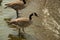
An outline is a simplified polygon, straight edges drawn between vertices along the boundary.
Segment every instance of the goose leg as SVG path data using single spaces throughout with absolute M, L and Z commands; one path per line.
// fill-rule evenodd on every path
M 22 29 L 23 33 L 21 34 L 21 38 L 26 39 L 24 35 L 25 34 L 24 27 Z
M 1 7 L 1 2 L 0 5 Z
M 19 18 L 19 15 L 18 10 L 16 10 L 17 18 Z
M 23 26 L 22 30 L 25 34 L 24 28 Z
M 18 33 L 19 39 L 21 36 L 20 27 Z
M 0 5 L 1 7 L 1 2 Z

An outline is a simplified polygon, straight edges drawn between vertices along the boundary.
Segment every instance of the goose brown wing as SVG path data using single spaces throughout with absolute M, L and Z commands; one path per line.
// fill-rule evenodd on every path
M 31 22 L 28 20 L 20 20 L 22 21 L 18 21 L 18 25 L 22 27 L 26 27 L 26 26 L 30 25 Z

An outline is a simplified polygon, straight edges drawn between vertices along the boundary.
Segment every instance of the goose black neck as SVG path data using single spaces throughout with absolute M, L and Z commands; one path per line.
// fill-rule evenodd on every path
M 26 4 L 26 2 L 27 1 L 23 0 L 24 4 Z
M 29 19 L 29 20 L 33 20 L 32 19 L 33 14 L 30 14 Z

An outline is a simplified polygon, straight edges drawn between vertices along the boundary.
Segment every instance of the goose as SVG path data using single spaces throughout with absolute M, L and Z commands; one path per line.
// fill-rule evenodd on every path
M 38 17 L 37 13 L 35 11 L 33 14 L 32 12 L 29 16 L 29 18 L 20 18 L 14 19 L 9 22 L 10 25 L 16 25 L 18 27 L 19 31 L 19 36 L 20 34 L 20 30 L 22 27 L 22 30 L 25 34 L 24 28 L 25 28 L 32 24 L 32 16 L 34 15 Z
M 24 0 L 16 0 L 18 1 L 8 3 L 4 5 L 6 6 L 5 9 L 9 7 L 10 8 L 14 9 L 16 11 L 17 15 L 16 19 L 17 18 L 19 17 L 19 15 L 18 11 L 24 9 L 26 7 L 25 3 L 26 5 L 26 1 Z
M 0 7 L 1 5 L 1 4 L 3 0 L 0 0 Z

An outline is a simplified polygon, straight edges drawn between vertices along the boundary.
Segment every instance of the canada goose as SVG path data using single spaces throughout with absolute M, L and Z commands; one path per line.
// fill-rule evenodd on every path
M 0 7 L 1 5 L 1 4 L 3 0 L 0 0 Z
M 34 15 L 38 17 L 39 16 L 35 13 L 33 13 L 29 15 L 29 18 L 19 18 L 12 20 L 9 22 L 11 26 L 12 25 L 17 25 L 19 29 L 19 36 L 20 34 L 20 28 L 22 28 L 22 30 L 25 34 L 24 28 L 30 25 L 31 23 L 32 25 L 32 16 Z
M 25 3 L 26 5 L 26 1 L 24 0 L 20 1 L 22 0 L 17 0 L 17 1 L 6 4 L 5 3 L 6 7 L 5 8 L 9 7 L 10 8 L 14 9 L 15 10 L 17 14 L 17 19 L 19 17 L 18 13 L 19 15 L 18 11 L 24 9 L 26 7 Z

